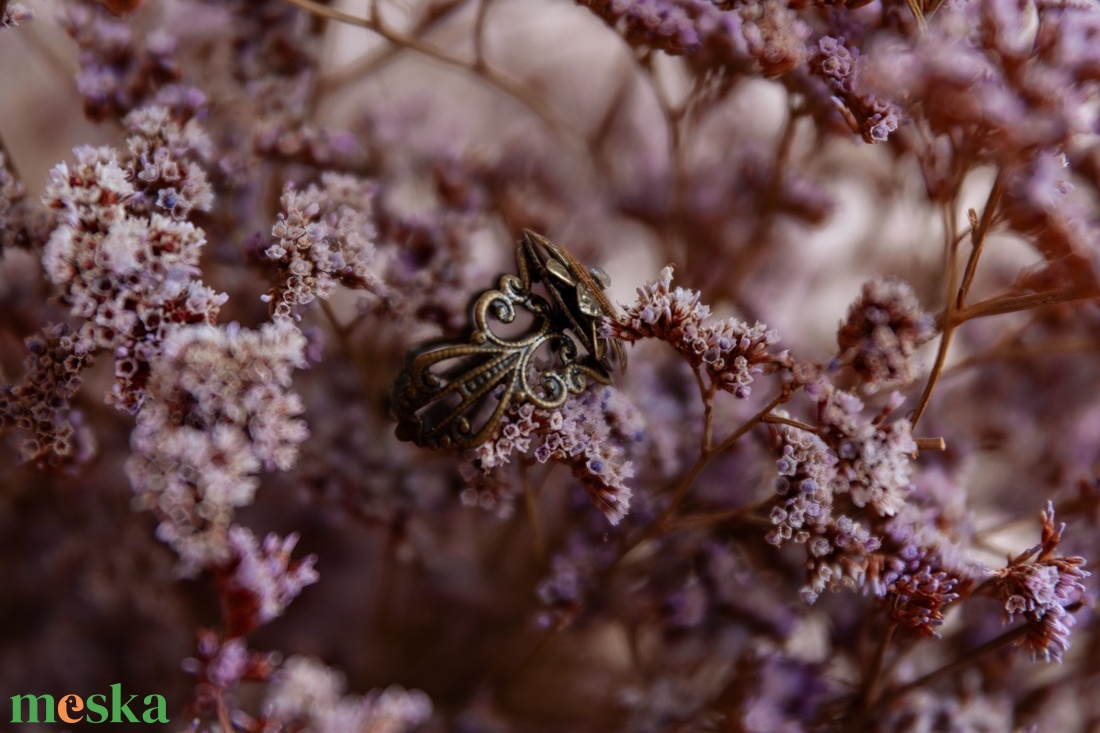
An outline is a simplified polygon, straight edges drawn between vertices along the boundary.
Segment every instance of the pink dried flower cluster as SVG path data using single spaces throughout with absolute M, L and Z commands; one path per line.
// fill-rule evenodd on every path
M 18 2 L 6 3 L 0 16 L 0 28 L 15 27 L 34 19 L 34 13 L 24 5 Z
M 152 97 L 157 87 L 177 80 L 182 72 L 174 57 L 176 38 L 165 30 L 158 30 L 144 38 L 135 38 L 133 29 L 125 20 L 97 11 L 93 6 L 76 2 L 67 2 L 64 26 L 80 50 L 80 71 L 77 77 L 77 87 L 84 100 L 86 114 L 93 119 L 120 118 Z
M 334 4 L 297 0 L 62 0 L 55 14 L 31 13 L 24 4 L 0 0 L 4 113 L 0 118 L 0 545 L 5 560 L 0 618 L 0 686 L 38 700 L 30 726 L 55 724 L 41 704 L 74 694 L 164 695 L 172 730 L 196 733 L 491 733 L 852 732 L 1094 730 L 1100 632 L 1091 564 L 1100 553 L 1100 370 L 1095 367 L 1100 314 L 1100 8 L 1091 0 L 580 0 L 574 4 L 438 0 Z M 461 346 L 430 375 L 457 388 L 417 411 L 424 419 L 500 417 L 478 446 L 436 452 L 396 439 L 394 422 L 412 408 L 392 390 L 438 342 Z M 630 369 L 601 371 L 558 409 L 536 409 L 514 391 L 476 392 L 523 358 L 530 377 L 566 357 L 570 334 L 582 352 L 630 346 Z M 533 297 L 487 340 L 470 306 L 516 268 L 517 238 L 525 227 L 552 239 L 531 282 L 555 313 L 545 322 Z M 1036 496 L 1046 507 L 1038 546 L 1016 540 L 1033 524 Z
M 1006 624 L 1012 621 L 1019 615 L 1025 619 L 1027 632 L 1020 642 L 1034 658 L 1041 657 L 1048 661 L 1061 661 L 1069 647 L 1070 626 L 1075 622 L 1071 612 L 1083 602 L 1085 590 L 1083 579 L 1091 575 L 1082 568 L 1086 560 L 1077 556 L 1055 556 L 1065 525 L 1056 526 L 1054 506 L 1049 502 L 1047 508 L 1042 514 L 1042 539 L 1039 545 L 1009 560 L 1007 567 L 994 572 L 996 593 L 1003 605 Z
M 22 184 L 9 168 L 3 152 L 0 150 L 0 254 L 7 247 L 25 246 L 28 238 L 26 230 L 27 221 L 26 193 Z
M 283 211 L 272 230 L 272 237 L 276 240 L 263 254 L 279 265 L 280 282 L 267 297 L 274 305 L 274 316 L 286 318 L 296 313 L 296 306 L 309 304 L 316 297 L 327 299 L 339 282 L 349 287 L 378 289 L 379 283 L 370 268 L 374 253 L 372 240 L 375 234 L 370 204 L 374 189 L 372 184 L 347 176 L 324 174 L 320 187 L 312 185 L 300 193 L 289 183 L 281 199 Z
M 812 60 L 811 68 L 824 79 L 829 88 L 835 95 L 838 106 L 855 131 L 859 133 L 867 143 L 883 143 L 897 129 L 901 121 L 902 111 L 898 105 L 867 90 L 860 80 L 860 72 L 866 63 L 857 50 L 846 45 L 841 40 L 830 36 L 824 36 L 818 40 L 818 50 Z
M 665 266 L 657 279 L 638 289 L 638 297 L 619 318 L 608 322 L 605 333 L 628 343 L 651 337 L 669 343 L 696 369 L 705 369 L 711 384 L 740 398 L 749 397 L 755 376 L 791 367 L 792 363 L 787 352 L 771 353 L 767 351 L 779 341 L 779 334 L 758 322 L 752 326 L 734 318 L 710 321 L 710 307 L 700 303 L 701 293 L 678 286 L 672 290 L 673 267 Z
M 82 382 L 81 373 L 92 359 L 81 344 L 77 343 L 67 325 L 60 324 L 50 328 L 47 332 L 28 339 L 26 367 L 22 383 L 14 386 L 0 385 L 0 426 L 14 426 L 32 435 L 20 446 L 19 461 L 36 461 L 56 465 L 66 462 L 88 460 L 90 435 L 76 433 L 82 425 L 80 418 L 69 411 L 69 401 L 76 393 Z
M 807 394 L 817 399 L 817 424 L 813 432 L 787 424 L 776 425 L 774 431 L 779 458 L 776 467 L 779 475 L 774 484 L 778 502 L 771 510 L 772 529 L 767 540 L 778 546 L 790 541 L 806 545 L 808 578 L 802 597 L 812 602 L 824 590 L 863 588 L 869 571 L 876 561 L 870 556 L 881 548 L 881 537 L 871 532 L 904 506 L 911 489 L 911 461 L 916 448 L 906 419 L 884 424 L 888 409 L 868 420 L 863 403 L 857 396 L 820 381 L 806 387 Z M 886 589 L 876 582 L 875 591 L 881 595 Z
M 612 524 L 618 524 L 629 511 L 631 491 L 626 482 L 634 473 L 633 464 L 624 458 L 620 440 L 609 423 L 608 414 L 612 401 L 621 402 L 614 388 L 603 388 L 583 392 L 575 397 L 571 397 L 558 410 L 544 410 L 527 403 L 509 408 L 492 437 L 470 452 L 476 464 L 485 474 L 509 461 L 514 453 L 530 454 L 541 464 L 552 460 L 569 466 L 593 502 Z M 619 424 L 628 429 L 635 427 L 621 419 Z M 628 414 L 619 404 L 619 415 Z
M 56 224 L 45 246 L 42 263 L 51 280 L 61 288 L 74 316 L 84 319 L 76 343 L 88 353 L 110 349 L 116 361 L 112 402 L 134 413 L 141 407 L 151 364 L 171 329 L 180 324 L 213 323 L 227 296 L 215 292 L 196 277 L 201 250 L 206 241 L 203 231 L 182 218 L 193 208 L 209 208 L 212 198 L 203 170 L 190 158 L 209 144 L 192 119 L 182 125 L 165 110 L 157 108 L 132 113 L 127 119 L 130 131 L 128 154 L 106 147 L 76 149 L 77 162 L 71 167 L 64 162 L 53 169 L 44 199 L 55 212 Z
M 298 535 L 292 534 L 282 539 L 273 533 L 267 535 L 261 545 L 250 529 L 235 525 L 228 530 L 228 540 L 233 557 L 219 572 L 222 587 L 221 592 L 234 612 L 226 621 L 226 631 L 231 636 L 244 635 L 282 615 L 288 605 L 307 586 L 317 582 L 319 575 L 314 569 L 317 558 L 311 555 L 292 563 L 290 557 L 298 542 Z
M 431 701 L 421 691 L 411 691 L 395 686 L 361 696 L 343 695 L 344 681 L 342 675 L 312 658 L 296 656 L 289 658 L 275 675 L 264 705 L 266 722 L 274 728 L 276 721 L 295 730 L 298 725 L 317 733 L 343 733 L 347 731 L 362 731 L 372 733 L 397 733 L 414 728 L 428 720 L 432 711 Z
M 176 329 L 164 341 L 162 355 L 153 365 L 148 384 L 148 399 L 139 413 L 131 441 L 134 453 L 126 467 L 141 506 L 153 510 L 160 518 L 157 535 L 180 555 L 180 571 L 190 575 L 206 565 L 225 563 L 233 556 L 229 530 L 236 509 L 252 503 L 260 470 L 287 470 L 295 463 L 299 444 L 309 435 L 305 423 L 296 417 L 304 410 L 300 397 L 291 390 L 291 371 L 304 366 L 305 337 L 285 320 L 253 331 L 236 327 L 193 326 Z
M 902 385 L 912 382 L 918 375 L 917 349 L 935 335 L 935 324 L 933 316 L 923 310 L 910 285 L 904 281 L 893 279 L 875 279 L 864 284 L 860 297 L 851 306 L 847 318 L 838 331 L 837 338 L 841 353 L 841 362 L 852 366 L 868 386 L 876 386 L 886 382 L 896 382 Z

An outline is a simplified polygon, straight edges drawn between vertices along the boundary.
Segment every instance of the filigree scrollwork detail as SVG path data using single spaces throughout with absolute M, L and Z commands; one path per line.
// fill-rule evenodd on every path
M 472 330 L 466 343 L 433 343 L 411 351 L 393 390 L 393 409 L 398 422 L 397 437 L 431 448 L 473 447 L 489 439 L 510 404 L 528 402 L 546 411 L 560 407 L 570 395 L 582 392 L 590 382 L 609 383 L 613 357 L 625 365 L 621 344 L 599 335 L 598 318 L 616 314 L 602 291 L 604 287 L 567 252 L 537 234 L 525 231 L 516 251 L 518 275 L 502 274 L 497 288 L 480 294 L 473 307 Z M 520 308 L 532 316 L 532 326 L 518 336 L 503 335 L 494 329 L 491 319 L 505 325 L 514 323 Z M 551 299 L 532 293 L 533 283 L 542 283 Z M 550 357 L 544 364 L 535 354 L 541 350 Z M 586 349 L 582 356 L 577 341 Z

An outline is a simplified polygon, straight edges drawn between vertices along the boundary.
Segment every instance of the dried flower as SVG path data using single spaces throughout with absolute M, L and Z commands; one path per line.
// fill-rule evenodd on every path
M 994 572 L 996 593 L 1004 606 L 1005 623 L 1010 623 L 1018 615 L 1023 615 L 1029 630 L 1020 642 L 1029 652 L 1033 659 L 1041 656 L 1047 661 L 1061 661 L 1069 646 L 1069 627 L 1076 623 L 1072 613 L 1080 606 L 1084 590 L 1083 579 L 1091 575 L 1081 567 L 1085 562 L 1084 557 L 1055 557 L 1065 524 L 1055 527 L 1055 514 L 1052 502 L 1048 502 L 1047 508 L 1042 514 L 1042 538 L 1040 544 L 1010 559 L 1006 568 Z
M 750 328 L 747 323 L 732 318 L 709 322 L 710 308 L 700 303 L 701 293 L 680 287 L 670 290 L 673 267 L 667 265 L 661 272 L 659 278 L 638 289 L 638 297 L 616 321 L 608 321 L 605 330 L 606 335 L 628 342 L 649 338 L 663 340 L 671 345 L 696 369 L 704 368 L 713 385 L 740 398 L 748 397 L 755 376 L 790 367 L 792 363 L 786 350 L 775 355 L 766 351 L 780 341 L 778 335 L 759 322 Z
M 6 3 L 0 18 L 0 27 L 14 27 L 34 19 L 34 13 L 21 3 L 17 2 Z
M 934 318 L 922 309 L 910 286 L 902 280 L 876 279 L 864 284 L 860 298 L 851 306 L 847 319 L 840 327 L 837 337 L 841 352 L 840 361 L 852 366 L 869 387 L 875 388 L 885 382 L 897 382 L 903 386 L 916 378 L 919 366 L 916 360 L 916 349 L 933 337 L 935 330 Z
M 82 462 L 90 458 L 91 438 L 75 430 L 69 412 L 69 401 L 80 387 L 83 370 L 91 363 L 91 357 L 80 343 L 76 342 L 68 325 L 61 324 L 49 328 L 46 332 L 26 340 L 28 354 L 23 382 L 18 385 L 0 385 L 0 427 L 15 426 L 32 435 L 20 448 L 20 461 L 34 461 L 56 465 L 69 461 Z M 78 427 L 83 426 L 77 418 Z
M 167 181 L 180 186 L 177 196 L 184 210 L 208 207 L 212 199 L 202 170 L 190 159 L 191 151 L 202 147 L 202 135 L 189 126 L 180 128 L 161 110 L 142 110 L 127 118 L 132 127 L 129 156 L 109 148 L 76 148 L 77 163 L 71 168 L 65 162 L 53 168 L 44 199 L 56 213 L 57 223 L 43 251 L 43 264 L 51 280 L 61 287 L 73 314 L 86 320 L 78 334 L 78 345 L 90 354 L 101 349 L 111 350 L 115 358 L 115 384 L 110 401 L 134 413 L 141 407 L 151 362 L 156 357 L 169 330 L 178 324 L 213 323 L 226 298 L 196 279 L 200 254 L 205 242 L 204 232 L 189 222 L 152 211 L 142 192 L 151 192 Z
M 290 317 L 297 306 L 309 304 L 315 297 L 328 298 L 338 282 L 353 287 L 379 289 L 380 283 L 370 268 L 374 252 L 372 240 L 375 234 L 370 214 L 373 185 L 347 176 L 327 174 L 322 177 L 322 187 L 312 186 L 299 193 L 289 183 L 282 197 L 283 212 L 271 232 L 276 241 L 264 254 L 280 266 L 280 283 L 266 298 L 275 302 L 274 310 L 276 317 Z
M 181 556 L 180 573 L 189 574 L 208 564 L 224 564 L 233 556 L 229 530 L 235 509 L 251 503 L 259 482 L 256 474 L 262 469 L 289 469 L 297 457 L 298 446 L 308 435 L 305 424 L 295 417 L 303 411 L 301 400 L 291 389 L 291 370 L 304 366 L 305 337 L 287 321 L 265 325 L 258 331 L 246 331 L 234 325 L 223 328 L 199 325 L 176 329 L 166 337 L 162 356 L 153 363 L 148 385 L 149 399 L 138 415 L 131 441 L 134 453 L 126 467 L 141 506 L 153 510 L 161 519 L 157 535 Z
M 513 452 L 530 453 L 540 464 L 552 460 L 568 465 L 591 499 L 612 524 L 617 524 L 629 511 L 631 492 L 625 481 L 633 476 L 633 464 L 624 460 L 621 445 L 613 436 L 607 413 L 616 391 L 609 387 L 586 391 L 570 397 L 559 410 L 542 410 L 528 403 L 510 406 L 490 439 L 469 452 L 484 473 L 509 462 Z
M 236 525 L 229 527 L 228 540 L 234 556 L 219 572 L 221 591 L 229 609 L 226 624 L 228 636 L 243 635 L 281 615 L 289 604 L 307 586 L 317 582 L 319 576 L 314 567 L 317 558 L 314 554 L 291 564 L 290 557 L 299 537 L 294 533 L 282 539 L 273 533 L 267 535 L 261 545 L 249 529 Z
M 424 723 L 432 716 L 431 700 L 419 690 L 408 691 L 396 686 L 362 696 L 342 696 L 344 681 L 342 675 L 311 658 L 295 656 L 287 659 L 276 675 L 268 691 L 265 706 L 265 717 L 271 721 L 279 721 L 288 726 L 298 724 L 318 733 L 344 733 L 348 731 L 369 731 L 373 733 L 404 733 Z

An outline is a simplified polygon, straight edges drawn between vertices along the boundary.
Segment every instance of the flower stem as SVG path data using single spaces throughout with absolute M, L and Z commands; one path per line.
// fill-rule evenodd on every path
M 888 697 L 895 698 L 901 697 L 915 690 L 928 685 L 946 676 L 950 675 L 975 663 L 983 657 L 1001 648 L 1018 640 L 1028 632 L 1028 626 L 1024 624 L 1000 635 L 973 650 L 956 660 L 888 693 Z

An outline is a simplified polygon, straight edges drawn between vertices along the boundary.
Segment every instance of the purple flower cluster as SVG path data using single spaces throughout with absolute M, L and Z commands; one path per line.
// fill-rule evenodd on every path
M 935 332 L 934 317 L 922 309 L 910 285 L 901 280 L 877 279 L 864 284 L 861 295 L 851 307 L 847 318 L 838 331 L 837 338 L 841 352 L 840 361 L 852 366 L 870 389 L 887 382 L 896 382 L 902 385 L 912 382 L 917 376 L 919 365 L 916 359 L 916 350 L 932 338 Z
M 605 334 L 629 343 L 649 338 L 665 341 L 674 347 L 694 369 L 704 369 L 714 388 L 731 393 L 740 398 L 748 397 L 756 375 L 766 374 L 790 367 L 792 363 L 786 351 L 772 354 L 768 350 L 779 341 L 778 334 L 759 322 L 752 326 L 734 318 L 710 321 L 710 307 L 700 303 L 701 293 L 680 287 L 671 290 L 673 267 L 662 268 L 659 278 L 638 289 L 638 297 L 617 320 L 608 322 Z
M 274 303 L 274 316 L 285 318 L 295 314 L 295 306 L 310 304 L 316 297 L 328 298 L 338 283 L 351 287 L 378 289 L 379 284 L 370 267 L 374 253 L 372 240 L 375 234 L 369 206 L 373 191 L 372 185 L 347 176 L 328 174 L 322 177 L 322 187 L 311 186 L 300 193 L 289 183 L 281 199 L 283 210 L 272 230 L 274 243 L 263 253 L 279 265 L 280 283 L 266 298 Z
M 1055 526 L 1055 513 L 1053 504 L 1048 503 L 1047 509 L 1042 513 L 1042 539 L 1039 545 L 1010 560 L 1006 568 L 994 572 L 996 594 L 1003 605 L 1006 624 L 1013 621 L 1016 616 L 1022 616 L 1026 622 L 1026 634 L 1020 642 L 1033 657 L 1042 657 L 1048 661 L 1061 661 L 1069 647 L 1070 628 L 1076 621 L 1070 613 L 1083 602 L 1085 590 L 1083 579 L 1091 575 L 1081 567 L 1085 562 L 1084 558 L 1073 556 L 1055 556 L 1065 525 Z
M 1092 730 L 1098 627 L 1091 563 L 1100 555 L 1100 374 L 1095 361 L 1100 321 L 1100 9 L 1086 0 L 593 0 L 525 6 L 466 0 L 334 4 L 283 0 L 63 0 L 57 19 L 0 0 L 0 65 L 29 71 L 5 76 L 0 138 L 0 547 L 5 558 L 0 619 L 0 687 L 50 696 L 122 683 L 124 694 L 164 694 L 174 730 L 208 733 L 531 731 L 580 733 Z M 479 446 L 433 452 L 396 438 L 412 406 L 393 394 L 420 354 L 440 358 L 426 378 L 452 388 L 415 412 L 426 421 L 496 419 Z M 506 390 L 519 362 L 529 378 L 565 358 L 572 342 L 595 351 L 631 346 L 630 370 L 602 372 L 596 352 L 576 355 L 589 384 L 556 409 L 539 409 Z M 515 269 L 518 233 L 539 230 L 573 255 L 538 262 L 524 308 L 492 310 L 492 340 L 479 329 L 477 299 Z M 1038 545 L 1029 547 L 1036 497 L 1045 504 Z
M 183 324 L 214 323 L 225 298 L 197 279 L 200 252 L 206 241 L 203 231 L 183 218 L 193 208 L 210 208 L 212 197 L 202 169 L 190 158 L 206 147 L 206 139 L 191 119 L 182 125 L 161 108 L 136 112 L 126 119 L 131 131 L 128 154 L 106 147 L 76 149 L 76 163 L 71 167 L 64 162 L 53 169 L 44 200 L 55 213 L 55 225 L 43 252 L 43 265 L 52 282 L 60 287 L 73 315 L 84 320 L 75 342 L 87 354 L 109 349 L 115 358 L 115 383 L 111 401 L 134 413 L 141 407 L 150 368 L 172 327 Z
M 835 95 L 839 108 L 854 129 L 869 143 L 883 143 L 897 129 L 901 120 L 902 112 L 898 105 L 867 90 L 860 80 L 860 72 L 865 63 L 858 50 L 845 45 L 841 40 L 830 36 L 823 36 L 818 41 L 818 50 L 812 60 L 811 68 L 822 77 Z
M 260 470 L 287 470 L 296 462 L 299 444 L 309 435 L 305 424 L 296 417 L 304 410 L 300 397 L 291 390 L 291 371 L 304 366 L 305 337 L 285 320 L 253 331 L 236 327 L 191 326 L 174 330 L 164 341 L 162 355 L 154 362 L 147 386 L 147 400 L 139 413 L 131 442 L 134 452 L 126 467 L 140 505 L 159 515 L 158 537 L 180 554 L 180 573 L 193 574 L 205 566 L 227 562 L 232 555 L 231 528 L 235 510 L 253 502 Z
M 66 324 L 52 326 L 46 333 L 29 338 L 26 345 L 28 354 L 22 383 L 18 385 L 0 385 L 0 426 L 13 426 L 31 435 L 20 447 L 19 458 L 22 462 L 33 461 L 56 465 L 68 462 L 83 462 L 90 459 L 95 443 L 84 426 L 80 414 L 70 411 L 69 402 L 82 384 L 82 373 L 91 360 L 90 354 L 76 341 Z
M 638 432 L 632 423 L 622 420 L 614 427 L 609 422 L 609 410 L 616 391 L 610 388 L 594 391 L 590 390 L 568 399 L 561 408 L 551 411 L 540 409 L 529 403 L 511 407 L 492 438 L 471 451 L 474 462 L 486 473 L 508 462 L 513 453 L 529 453 L 541 464 L 552 460 L 568 465 L 591 499 L 612 524 L 618 524 L 629 510 L 631 491 L 626 482 L 634 473 L 632 463 L 624 459 L 617 427 Z M 623 415 L 622 406 L 618 404 L 617 415 Z

